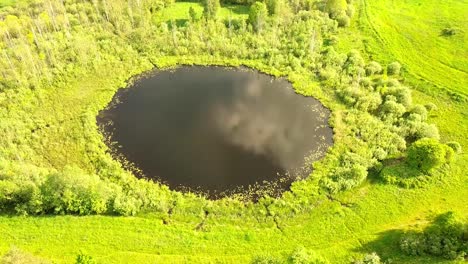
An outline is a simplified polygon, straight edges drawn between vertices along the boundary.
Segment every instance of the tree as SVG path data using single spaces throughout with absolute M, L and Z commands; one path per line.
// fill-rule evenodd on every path
M 339 26 L 342 27 L 348 27 L 350 24 L 350 19 L 346 13 L 345 12 L 341 12 L 336 18 L 336 22 L 337 21 Z
M 347 10 L 347 4 L 346 0 L 327 0 L 326 3 L 326 11 L 330 16 L 331 18 L 335 18 L 337 17 L 344 12 L 345 14 Z
M 382 262 L 380 258 L 377 253 L 373 252 L 373 253 L 365 255 L 363 259 L 362 260 L 358 260 L 353 263 L 355 264 L 381 264 Z
M 450 211 L 436 217 L 432 223 L 421 232 L 415 231 L 410 231 L 405 233 L 400 242 L 400 247 L 403 252 L 408 255 L 426 255 L 426 254 L 443 257 L 447 259 L 464 261 L 468 255 L 468 223 Z
M 387 74 L 390 75 L 399 75 L 400 73 L 401 67 L 400 63 L 397 62 L 394 62 L 390 63 L 387 67 Z
M 294 264 L 328 264 L 329 262 L 325 259 L 314 252 L 306 249 L 304 247 L 300 246 L 294 250 L 288 259 L 287 263 Z
M 265 2 L 268 10 L 268 14 L 272 16 L 277 14 L 279 13 L 280 5 L 280 0 L 266 0 Z
M 215 19 L 220 8 L 220 1 L 218 0 L 204 0 L 203 5 L 204 3 L 204 9 L 203 14 L 206 19 Z
M 366 67 L 366 73 L 368 76 L 376 74 L 380 74 L 382 71 L 382 66 L 378 63 L 374 61 L 371 61 Z
M 190 21 L 192 21 L 193 22 L 198 20 L 198 15 L 194 8 L 192 7 L 190 7 L 189 12 Z
M 248 16 L 248 21 L 256 32 L 260 32 L 263 28 L 268 15 L 268 11 L 266 6 L 265 3 L 261 2 L 256 2 L 250 7 L 249 18 Z
M 450 162 L 452 156 L 454 151 L 446 145 L 439 143 L 436 139 L 428 138 L 424 138 L 417 141 L 411 145 L 408 149 L 408 153 L 407 160 L 409 165 L 419 169 L 424 172 L 427 172 L 434 168 L 440 167 L 442 165 Z

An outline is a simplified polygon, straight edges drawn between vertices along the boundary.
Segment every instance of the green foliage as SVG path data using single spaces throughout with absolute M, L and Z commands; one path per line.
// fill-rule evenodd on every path
M 220 8 L 220 4 L 219 0 L 203 0 L 203 5 L 204 7 L 203 14 L 206 19 L 211 20 L 216 19 L 218 13 Z
M 374 252 L 373 253 L 365 255 L 363 259 L 352 262 L 355 264 L 381 264 L 383 263 L 380 258 L 378 254 Z
M 250 10 L 248 20 L 249 24 L 252 25 L 253 29 L 257 32 L 261 32 L 264 27 L 268 16 L 268 12 L 267 7 L 264 2 L 255 2 L 250 8 Z
M 425 186 L 431 180 L 430 176 L 425 174 L 418 169 L 408 165 L 406 162 L 402 162 L 384 167 L 380 173 L 380 177 L 384 180 L 383 181 L 389 184 L 397 185 L 404 188 L 421 188 Z
M 189 12 L 190 21 L 194 22 L 198 20 L 198 15 L 194 8 L 192 7 L 190 7 Z
M 344 12 L 342 12 L 337 16 L 336 17 L 336 21 L 337 21 L 339 26 L 342 27 L 348 27 L 350 24 L 350 19 L 348 15 Z
M 82 252 L 81 252 L 77 255 L 76 259 L 75 264 L 95 264 L 96 262 L 91 256 L 87 255 Z
M 66 167 L 63 172 L 50 174 L 40 190 L 44 198 L 43 204 L 44 211 L 56 213 L 70 213 L 83 215 L 104 213 L 108 211 L 108 206 L 111 200 L 113 200 L 113 196 L 118 187 L 103 182 L 95 175 L 88 175 L 78 168 L 74 167 Z
M 258 255 L 260 256 L 256 256 L 252 259 L 251 264 L 280 264 L 284 263 L 283 259 L 276 257 L 268 255 Z
M 343 13 L 347 14 L 346 13 L 348 4 L 347 4 L 346 0 L 326 0 L 326 6 L 325 8 L 331 18 L 336 18 Z
M 289 257 L 288 259 L 288 263 L 295 264 L 328 264 L 329 262 L 314 252 L 306 249 L 303 247 L 297 247 L 292 253 Z
M 450 141 L 452 142 L 448 142 L 447 145 L 448 146 L 457 154 L 463 153 L 462 152 L 462 148 L 460 144 L 461 143 L 459 143 L 455 141 Z
M 372 61 L 366 66 L 366 74 L 369 76 L 376 74 L 381 74 L 382 72 L 382 67 L 378 62 Z
M 432 223 L 421 232 L 414 231 L 410 231 L 405 234 L 401 240 L 400 245 L 401 250 L 406 254 L 415 256 L 428 255 L 438 256 L 453 260 L 464 260 L 467 255 L 468 249 L 468 222 L 460 220 L 453 212 L 447 212 L 436 217 Z
M 450 163 L 453 155 L 453 150 L 446 145 L 439 143 L 437 140 L 429 138 L 424 138 L 417 141 L 410 146 L 408 150 L 408 155 L 407 159 L 409 165 L 423 172 L 428 172 L 432 169 L 437 168 L 444 164 Z
M 401 66 L 399 62 L 391 62 L 387 67 L 387 74 L 390 75 L 398 75 L 400 74 Z
M 12 247 L 6 254 L 0 257 L 0 264 L 45 264 L 50 263 L 50 262 L 43 260 L 32 255 L 28 253 L 24 252 L 19 249 L 15 247 Z

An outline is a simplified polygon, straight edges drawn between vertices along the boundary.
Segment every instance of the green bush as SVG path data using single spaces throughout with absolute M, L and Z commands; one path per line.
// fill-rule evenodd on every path
M 397 62 L 391 62 L 387 67 L 387 74 L 390 75 L 399 75 L 400 73 L 401 68 L 401 64 Z
M 248 20 L 248 22 L 253 28 L 256 32 L 260 32 L 263 29 L 267 19 L 268 15 L 268 11 L 266 6 L 265 3 L 261 2 L 255 2 L 250 8 Z
M 51 262 L 38 258 L 28 253 L 24 252 L 19 249 L 15 247 L 12 247 L 6 254 L 1 257 L 0 258 L 0 264 L 46 264 L 51 263 Z
M 468 255 L 468 222 L 460 220 L 453 212 L 447 212 L 436 217 L 432 223 L 421 232 L 413 231 L 406 232 L 403 236 L 400 242 L 400 247 L 403 252 L 408 255 L 430 255 L 442 257 L 453 260 L 457 259 L 463 261 Z
M 381 264 L 383 263 L 380 258 L 378 254 L 374 252 L 373 253 L 365 255 L 363 259 L 359 260 L 353 262 L 353 264 Z
M 325 259 L 314 252 L 306 249 L 303 247 L 298 247 L 298 248 L 294 250 L 288 259 L 288 263 L 293 264 L 328 264 L 329 262 Z
M 260 256 L 256 256 L 252 259 L 251 264 L 280 264 L 284 263 L 284 260 L 280 258 L 269 255 L 258 255 Z
M 453 150 L 446 145 L 439 143 L 436 139 L 428 138 L 424 138 L 419 140 L 414 143 L 408 148 L 408 152 L 407 161 L 409 165 L 423 172 L 428 172 L 432 169 L 440 167 L 442 165 L 450 162 L 452 158 L 453 154 Z
M 96 264 L 96 262 L 91 256 L 87 255 L 82 252 L 80 252 L 77 256 L 75 262 L 75 264 Z
M 436 111 L 438 109 L 437 106 L 433 103 L 429 103 L 424 105 L 428 112 Z
M 384 167 L 379 174 L 382 179 L 385 183 L 397 185 L 404 188 L 421 188 L 425 186 L 431 179 L 429 176 L 423 173 L 419 170 L 410 166 L 405 162 L 400 163 Z
M 54 173 L 50 175 L 41 187 L 41 192 L 43 197 L 44 211 L 61 214 L 68 213 L 84 215 L 89 214 L 98 214 L 107 212 L 109 205 L 113 200 L 116 188 L 114 185 L 106 183 L 100 180 L 98 176 L 94 175 L 89 175 L 85 173 L 80 169 L 76 167 L 66 167 L 63 172 Z
M 345 12 L 341 12 L 336 18 L 336 22 L 337 21 L 339 26 L 342 27 L 348 27 L 350 24 L 350 18 Z
M 458 142 L 454 141 L 450 141 L 452 142 L 448 142 L 447 145 L 452 149 L 453 149 L 454 152 L 458 154 L 461 153 L 462 153 L 462 149 L 461 145 Z
M 378 63 L 374 61 L 371 61 L 366 67 L 366 73 L 368 76 L 376 74 L 380 74 L 382 71 L 382 66 Z
M 218 13 L 220 8 L 221 8 L 219 0 L 203 0 L 203 5 L 204 9 L 203 14 L 204 17 L 209 20 L 216 19 Z
M 328 13 L 332 19 L 337 17 L 344 12 L 348 11 L 347 10 L 347 4 L 346 0 L 327 0 L 325 9 Z

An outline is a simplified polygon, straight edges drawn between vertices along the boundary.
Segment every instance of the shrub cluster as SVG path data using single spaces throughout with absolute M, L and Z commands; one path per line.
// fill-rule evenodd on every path
M 168 189 L 163 186 L 156 187 L 153 183 L 143 180 L 138 180 L 130 175 L 121 175 L 127 178 L 127 184 L 123 186 L 114 183 L 109 179 L 102 179 L 96 175 L 89 174 L 74 166 L 68 166 L 61 171 L 51 171 L 24 164 L 16 164 L 0 159 L 0 211 L 21 214 L 75 214 L 79 215 L 102 214 L 134 215 L 141 210 L 146 209 L 163 212 L 167 210 L 167 204 L 173 202 Z
M 301 246 L 294 250 L 285 258 L 281 256 L 263 255 L 255 256 L 250 263 L 255 264 L 278 264 L 282 263 L 295 264 L 329 264 L 328 260 L 327 260 L 316 253 Z
M 431 181 L 430 176 L 433 175 L 435 170 L 447 164 L 450 164 L 453 158 L 454 150 L 458 148 L 459 144 L 452 142 L 450 144 L 443 144 L 432 138 L 424 138 L 415 142 L 408 148 L 407 157 L 402 160 L 394 162 L 395 164 L 388 165 L 381 171 L 380 175 L 383 180 L 388 183 L 397 184 L 403 187 L 420 187 L 424 186 L 426 182 Z
M 417 256 L 429 255 L 443 257 L 447 259 L 457 260 L 464 260 L 468 255 L 468 222 L 458 219 L 451 211 L 438 216 L 430 225 L 420 232 L 414 231 L 410 231 L 405 234 L 401 240 L 400 247 L 405 254 Z

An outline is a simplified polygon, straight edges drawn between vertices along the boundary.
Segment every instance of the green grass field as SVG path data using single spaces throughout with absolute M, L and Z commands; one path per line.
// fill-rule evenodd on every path
M 468 51 L 466 47 L 468 40 L 468 19 L 466 15 L 468 1 L 446 1 L 442 2 L 430 0 L 418 1 L 396 1 L 378 0 L 374 1 L 360 0 L 361 9 L 360 26 L 365 29 L 368 52 L 379 61 L 386 61 L 397 60 L 403 63 L 406 70 L 415 78 L 425 80 L 441 89 L 445 89 L 468 95 L 467 81 L 468 77 Z M 442 31 L 446 28 L 454 28 L 457 33 L 452 36 L 443 36 Z
M 413 94 L 414 101 L 425 104 L 433 101 L 440 109 L 429 117 L 429 121 L 438 125 L 443 141 L 457 140 L 466 151 L 457 157 L 452 166 L 451 175 L 443 181 L 432 183 L 422 189 L 405 189 L 369 181 L 360 187 L 337 195 L 335 199 L 341 202 L 331 201 L 325 197 L 310 206 L 311 210 L 294 216 L 280 215 L 276 222 L 247 218 L 232 218 L 232 215 L 211 215 L 204 221 L 206 229 L 200 230 L 196 228 L 203 219 L 202 209 L 189 217 L 183 212 L 174 211 L 167 223 L 163 223 L 159 215 L 145 214 L 134 217 L 88 216 L 58 216 L 36 217 L 0 216 L 0 256 L 14 246 L 38 256 L 59 263 L 73 263 L 80 251 L 92 256 L 98 263 L 248 263 L 254 254 L 267 253 L 275 255 L 286 255 L 300 245 L 314 250 L 334 263 L 350 263 L 353 258 L 375 251 L 385 259 L 392 259 L 393 263 L 454 263 L 442 259 L 419 257 L 408 257 L 401 255 L 398 246 L 398 234 L 409 228 L 418 228 L 426 224 L 428 217 L 451 210 L 468 217 L 468 180 L 466 169 L 468 162 L 468 102 L 452 101 L 446 90 L 468 96 L 468 21 L 466 16 L 468 0 L 448 0 L 444 2 L 429 0 L 410 1 L 376 0 L 360 0 L 350 32 L 339 45 L 344 50 L 354 48 L 367 52 L 368 57 L 385 62 L 397 60 L 404 66 L 407 81 L 421 85 Z M 99 89 L 94 89 L 97 80 L 103 80 L 107 73 L 111 74 L 112 69 L 103 69 L 103 76 L 93 76 L 71 85 L 67 93 L 80 95 L 74 98 L 102 98 Z M 171 21 L 182 22 L 188 20 L 188 11 L 191 6 L 201 15 L 202 8 L 198 3 L 180 2 L 165 10 L 155 18 L 159 21 Z M 221 12 L 222 18 L 246 16 L 248 8 L 224 7 Z M 65 150 L 53 152 L 56 147 L 52 144 L 43 150 L 51 157 L 68 155 Z M 458 28 L 457 34 L 450 37 L 440 36 L 441 31 L 448 27 Z M 51 103 L 65 108 L 80 101 L 64 101 Z M 37 116 L 45 116 L 48 108 L 33 110 Z M 9 3 L 11 1 L 0 1 L 0 7 Z M 77 107 L 69 113 L 80 112 L 81 108 Z
M 1 0 L 0 3 L 0 8 L 3 8 L 4 7 L 13 5 L 16 1 L 17 0 Z

